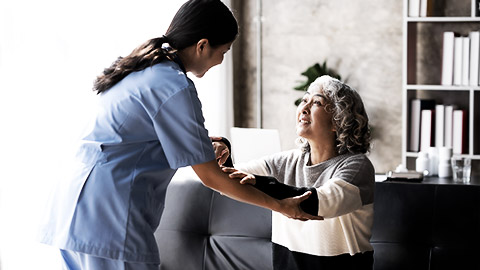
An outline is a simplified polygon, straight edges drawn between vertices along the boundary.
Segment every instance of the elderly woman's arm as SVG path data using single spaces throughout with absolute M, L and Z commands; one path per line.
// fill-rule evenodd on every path
M 363 155 L 353 155 L 342 162 L 338 167 L 332 178 L 324 181 L 322 185 L 318 187 L 309 187 L 305 190 L 313 191 L 310 199 L 299 206 L 306 212 L 312 214 L 312 209 L 317 209 L 316 215 L 326 218 L 330 218 L 340 216 L 354 211 L 373 203 L 374 183 L 374 168 L 368 159 Z M 231 174 L 230 178 L 237 178 L 242 179 L 241 183 L 247 183 L 253 185 L 258 189 L 267 194 L 275 198 L 280 198 L 284 195 L 293 194 L 305 189 L 286 185 L 279 183 L 273 178 L 258 176 L 261 175 L 269 175 L 266 164 L 263 160 L 257 160 L 243 164 L 235 165 L 235 168 L 223 169 Z M 311 203 L 317 205 L 310 207 Z
M 255 175 L 256 181 L 254 187 L 265 193 L 270 196 L 276 199 L 282 199 L 297 196 L 303 194 L 308 191 L 311 191 L 312 193 L 307 199 L 301 202 L 300 206 L 303 211 L 309 214 L 317 216 L 318 214 L 318 198 L 316 189 L 312 187 L 300 187 L 290 186 L 279 182 L 276 178 L 269 176 L 265 176 Z
M 287 185 L 280 182 L 275 178 L 270 176 L 255 175 L 229 167 L 223 169 L 224 172 L 229 173 L 230 178 L 241 179 L 240 183 L 245 184 L 249 184 L 266 194 L 276 199 L 280 200 L 301 195 L 310 190 L 311 195 L 306 199 L 300 203 L 300 208 L 307 213 L 314 216 L 318 216 L 318 198 L 316 189 L 312 187 L 299 187 Z M 249 168 L 252 169 L 251 165 Z

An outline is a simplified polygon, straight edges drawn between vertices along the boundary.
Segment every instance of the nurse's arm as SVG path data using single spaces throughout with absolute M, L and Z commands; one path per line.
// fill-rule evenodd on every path
M 249 185 L 241 185 L 238 180 L 233 180 L 225 173 L 220 168 L 215 160 L 212 161 L 200 164 L 194 165 L 192 167 L 204 185 L 225 195 L 233 199 L 265 208 L 281 213 L 290 218 L 301 220 L 321 220 L 321 217 L 310 215 L 301 210 L 300 203 L 304 200 L 308 198 L 311 193 L 310 191 L 305 192 L 304 194 L 299 196 L 278 200 L 271 197 Z

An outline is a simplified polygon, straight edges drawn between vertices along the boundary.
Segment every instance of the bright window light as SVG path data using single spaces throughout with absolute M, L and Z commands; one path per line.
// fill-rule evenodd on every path
M 45 269 L 61 269 L 58 259 L 58 250 L 35 242 L 36 226 L 46 199 L 53 184 L 69 172 L 66 160 L 73 154 L 73 147 L 90 114 L 95 94 L 91 91 L 94 78 L 119 56 L 126 56 L 137 46 L 149 39 L 164 34 L 173 16 L 184 0 L 171 0 L 167 1 L 151 0 L 124 1 L 120 0 L 92 0 L 72 1 L 50 0 L 25 0 L 21 1 L 0 1 L 0 154 L 0 166 L 2 174 L 0 178 L 0 270 Z M 230 83 L 226 72 L 231 64 L 227 62 L 206 74 L 205 79 L 197 80 L 207 126 L 211 135 L 225 135 L 230 126 L 227 115 L 229 94 L 225 91 Z

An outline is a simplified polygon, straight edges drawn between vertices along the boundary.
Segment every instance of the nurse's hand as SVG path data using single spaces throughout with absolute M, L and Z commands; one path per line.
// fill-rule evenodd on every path
M 222 137 L 210 137 L 212 141 L 212 145 L 214 149 L 215 155 L 217 161 L 219 166 L 223 165 L 227 159 L 230 155 L 230 152 L 226 144 L 221 141 Z
M 324 218 L 320 216 L 314 216 L 307 213 L 303 211 L 300 207 L 300 203 L 305 200 L 311 195 L 311 191 L 304 192 L 304 194 L 297 196 L 280 200 L 281 208 L 279 212 L 289 218 L 298 220 L 302 221 L 313 220 L 323 220 Z
M 231 167 L 223 167 L 222 170 L 223 172 L 228 173 L 230 178 L 235 179 L 240 179 L 240 183 L 242 184 L 246 184 L 255 185 L 256 183 L 256 179 L 254 175 L 252 174 L 247 173 L 243 172 Z

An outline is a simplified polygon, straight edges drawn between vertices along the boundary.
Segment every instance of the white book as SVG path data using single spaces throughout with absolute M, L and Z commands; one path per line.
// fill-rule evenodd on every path
M 465 131 L 466 133 L 465 126 L 465 111 L 463 110 L 454 110 L 453 113 L 453 129 L 452 142 L 453 154 L 465 154 L 464 150 L 466 141 L 465 140 Z
M 444 85 L 452 85 L 453 83 L 453 74 L 454 52 L 454 47 L 455 33 L 451 31 L 448 31 L 443 33 L 443 44 L 442 67 L 442 79 L 441 84 Z
M 452 145 L 453 125 L 453 112 L 456 107 L 455 105 L 446 105 L 445 108 L 445 133 L 444 138 L 445 142 L 445 146 L 450 148 L 454 145 Z
M 426 17 L 431 15 L 431 11 L 433 7 L 432 6 L 432 0 L 420 0 L 420 17 Z
M 462 80 L 461 84 L 464 85 L 469 85 L 469 79 L 470 55 L 470 38 L 468 37 L 462 37 L 463 41 L 462 42 L 463 46 L 462 53 L 463 57 L 462 58 Z
M 440 147 L 444 146 L 445 140 L 444 142 L 445 126 L 445 106 L 442 104 L 437 104 L 435 107 L 435 147 Z
M 428 147 L 432 146 L 432 136 L 433 110 L 422 110 L 421 113 L 421 118 L 420 139 L 420 151 L 428 151 Z
M 469 70 L 470 72 L 469 81 L 469 85 L 472 86 L 478 86 L 479 84 L 479 73 L 480 41 L 480 31 L 474 31 L 469 33 L 470 41 L 470 66 Z
M 415 152 L 419 151 L 420 140 L 420 125 L 421 101 L 418 99 L 414 99 L 411 103 L 411 107 L 410 112 L 411 110 L 410 119 L 410 141 L 409 150 Z
M 421 118 L 421 114 L 422 110 L 435 110 L 435 100 L 431 99 L 414 99 L 411 101 L 410 114 L 410 130 L 409 151 L 416 152 L 420 151 Z
M 420 0 L 409 0 L 408 3 L 408 16 L 411 17 L 419 17 L 420 15 Z
M 461 37 L 455 37 L 454 42 L 455 40 L 454 49 L 454 58 L 453 79 L 453 85 L 461 85 L 462 83 L 462 69 L 463 65 L 462 61 L 463 57 L 463 38 Z

